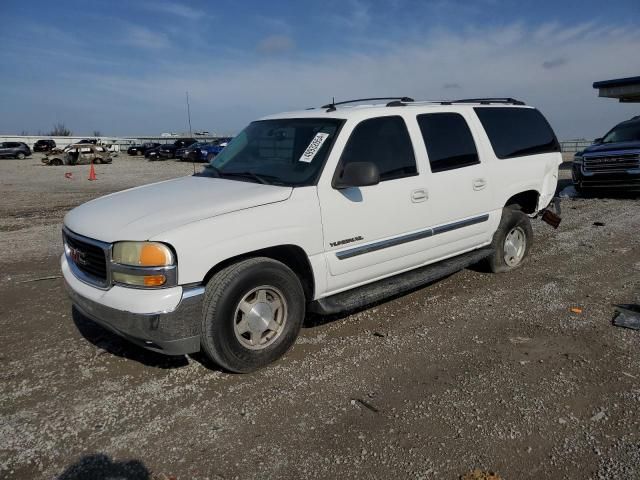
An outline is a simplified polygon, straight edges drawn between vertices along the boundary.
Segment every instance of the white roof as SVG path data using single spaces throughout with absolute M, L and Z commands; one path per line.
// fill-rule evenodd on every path
M 379 116 L 391 115 L 403 112 L 417 114 L 432 111 L 460 112 L 477 107 L 500 107 L 535 108 L 531 106 L 512 103 L 497 102 L 493 103 L 482 102 L 448 103 L 444 101 L 429 101 L 403 102 L 402 106 L 386 106 L 389 103 L 336 105 L 335 110 L 325 107 L 320 107 L 302 110 L 285 112 L 264 116 L 261 120 L 292 118 L 334 118 L 347 120 L 352 119 L 359 120 Z

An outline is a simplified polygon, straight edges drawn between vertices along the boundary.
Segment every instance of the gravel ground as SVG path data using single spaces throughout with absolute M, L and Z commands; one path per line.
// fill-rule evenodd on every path
M 0 184 L 3 200 L 0 206 L 0 343 L 0 478 L 123 479 L 381 478 L 456 479 L 467 473 L 469 478 L 640 479 L 640 332 L 611 326 L 614 303 L 640 303 L 640 201 L 636 198 L 579 198 L 564 200 L 563 223 L 558 231 L 534 220 L 536 243 L 524 268 L 499 276 L 468 269 L 403 296 L 354 313 L 333 317 L 309 317 L 296 346 L 277 364 L 251 375 L 230 375 L 205 366 L 198 358 L 161 356 L 136 348 L 74 313 L 57 276 L 61 220 L 67 210 L 91 198 L 123 188 L 191 173 L 193 166 L 172 161 L 152 164 L 125 156 L 97 169 L 98 181 L 87 182 L 88 166 L 44 167 L 37 158 L 0 161 Z M 497 477 L 470 474 L 474 470 L 496 472 Z

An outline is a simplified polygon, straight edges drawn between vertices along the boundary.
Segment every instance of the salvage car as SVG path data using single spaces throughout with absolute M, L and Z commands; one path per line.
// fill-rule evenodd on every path
M 584 191 L 599 188 L 610 188 L 632 190 L 640 190 L 640 115 L 634 117 L 615 126 L 603 137 L 595 140 L 593 144 L 574 156 L 572 168 L 572 178 L 574 187 L 578 191 Z
M 36 152 L 47 152 L 55 148 L 56 148 L 56 144 L 55 140 L 51 139 L 40 139 L 35 142 L 33 147 L 33 151 Z
M 70 165 L 78 165 L 94 163 L 99 164 L 107 164 L 112 162 L 111 152 L 106 147 L 89 144 L 75 144 L 69 146 L 62 150 L 55 150 L 49 153 L 42 159 L 42 163 L 53 166 Z
M 140 156 L 144 155 L 149 150 L 160 146 L 162 144 L 152 142 L 148 142 L 140 145 L 134 145 L 128 148 L 127 151 L 128 155 L 135 156 Z
M 106 195 L 71 210 L 64 218 L 61 267 L 67 290 L 78 312 L 146 349 L 173 355 L 200 352 L 229 372 L 249 372 L 277 360 L 294 344 L 308 310 L 326 314 L 363 307 L 483 261 L 492 272 L 507 272 L 522 266 L 534 241 L 530 219 L 547 210 L 556 190 L 562 153 L 554 132 L 539 110 L 513 99 L 477 99 L 421 103 L 405 97 L 380 104 L 351 107 L 345 102 L 265 117 L 248 125 L 201 173 Z
M 31 149 L 23 142 L 0 142 L 0 158 L 8 158 L 23 159 L 27 157 L 32 155 Z

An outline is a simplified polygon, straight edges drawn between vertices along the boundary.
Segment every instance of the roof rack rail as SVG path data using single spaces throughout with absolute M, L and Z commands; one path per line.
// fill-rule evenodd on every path
M 415 101 L 412 98 L 405 96 L 402 97 L 399 96 L 395 97 L 380 97 L 364 98 L 344 101 L 338 102 L 333 101 L 332 103 L 324 105 L 320 108 L 327 108 L 329 113 L 336 110 L 335 106 L 341 105 L 360 102 L 365 101 L 390 100 L 398 100 L 401 102 L 411 102 Z
M 464 99 L 454 100 L 448 103 L 477 103 L 484 104 L 499 103 L 519 105 L 525 105 L 525 102 L 509 97 L 489 97 L 485 98 L 478 98 Z

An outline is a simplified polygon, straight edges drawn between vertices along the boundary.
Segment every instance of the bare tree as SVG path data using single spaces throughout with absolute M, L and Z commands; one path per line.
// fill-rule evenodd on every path
M 93 136 L 95 137 L 99 137 L 101 136 L 101 132 L 98 130 L 94 130 L 93 132 Z
M 48 134 L 51 136 L 72 136 L 72 131 L 67 128 L 63 122 L 62 122 L 55 124 L 53 130 Z

